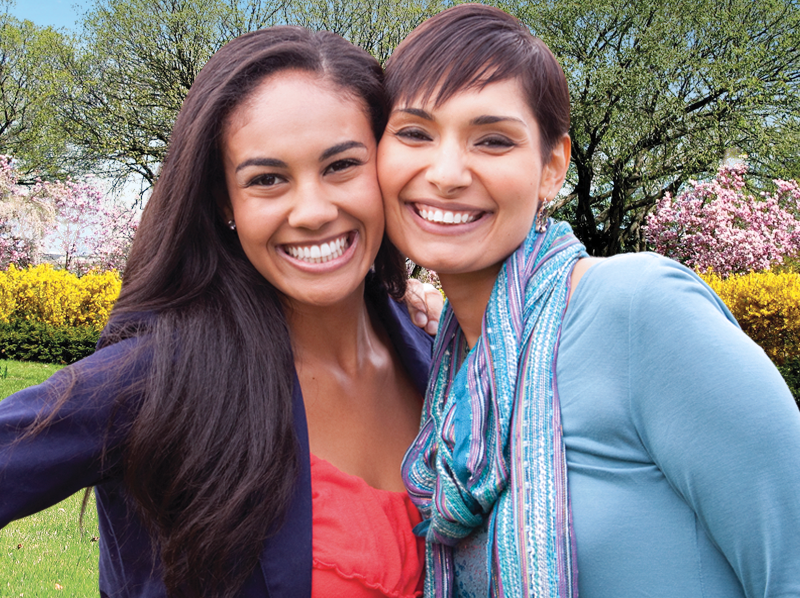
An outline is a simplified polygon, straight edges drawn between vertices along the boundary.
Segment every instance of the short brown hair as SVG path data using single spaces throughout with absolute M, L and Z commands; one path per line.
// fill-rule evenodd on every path
M 463 4 L 445 10 L 421 24 L 396 48 L 386 65 L 386 86 L 392 106 L 417 98 L 425 103 L 434 98 L 436 108 L 461 91 L 472 88 L 480 89 L 489 84 L 510 79 L 518 79 L 541 132 L 541 150 L 545 161 L 557 141 L 569 132 L 570 119 L 569 94 L 565 74 L 546 44 L 532 34 L 522 22 L 498 8 L 476 4 Z

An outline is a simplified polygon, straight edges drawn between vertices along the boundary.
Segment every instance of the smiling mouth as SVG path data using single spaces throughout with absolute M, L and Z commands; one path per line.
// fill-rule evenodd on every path
M 443 210 L 422 204 L 414 204 L 415 210 L 418 215 L 425 220 L 433 223 L 449 225 L 453 225 L 470 223 L 479 218 L 485 213 L 481 211 L 453 211 Z
M 283 250 L 292 257 L 303 262 L 314 264 L 324 263 L 341 257 L 351 244 L 353 240 L 352 233 L 348 232 L 330 241 L 319 244 L 299 245 L 282 245 Z

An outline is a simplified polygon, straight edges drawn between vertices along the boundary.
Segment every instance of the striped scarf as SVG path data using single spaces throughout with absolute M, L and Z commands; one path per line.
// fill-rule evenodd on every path
M 453 547 L 488 518 L 490 591 L 493 597 L 576 598 L 577 577 L 567 484 L 567 473 L 554 368 L 561 323 L 567 302 L 572 267 L 586 252 L 566 223 L 550 221 L 544 234 L 532 230 L 522 245 L 506 260 L 498 276 L 483 319 L 481 336 L 468 355 L 464 336 L 448 302 L 445 306 L 436 342 L 421 431 L 404 459 L 403 472 L 406 488 L 425 519 L 414 532 L 427 538 L 425 596 L 450 597 L 453 591 Z

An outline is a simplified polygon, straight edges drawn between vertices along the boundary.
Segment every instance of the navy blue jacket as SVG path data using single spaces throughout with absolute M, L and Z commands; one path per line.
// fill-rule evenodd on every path
M 114 387 L 122 388 L 146 369 L 120 377 L 114 364 L 138 342 L 130 339 L 102 349 L 73 366 L 77 373 L 70 399 L 50 425 L 35 437 L 19 440 L 20 435 L 48 405 L 49 398 L 70 380 L 70 367 L 60 371 L 43 384 L 23 390 L 0 402 L 0 526 L 53 505 L 85 487 L 95 486 L 100 533 L 100 596 L 112 598 L 149 598 L 166 596 L 158 562 L 142 523 L 132 510 L 120 473 L 120 446 L 132 414 L 114 411 Z M 281 528 L 265 542 L 259 565 L 244 585 L 242 598 L 301 598 L 311 596 L 312 528 L 310 470 L 307 428 L 302 394 L 295 375 L 293 402 L 295 426 L 299 447 L 300 470 L 292 501 Z M 409 320 L 405 307 L 390 300 L 375 307 L 406 369 L 424 396 L 431 356 L 432 339 Z M 101 396 L 94 392 L 95 387 L 105 389 Z

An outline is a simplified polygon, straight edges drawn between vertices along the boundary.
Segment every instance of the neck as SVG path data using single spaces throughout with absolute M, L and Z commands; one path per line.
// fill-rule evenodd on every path
M 470 348 L 474 347 L 482 332 L 482 321 L 494 286 L 502 264 L 479 271 L 457 274 L 438 273 L 440 281 Z
M 286 313 L 296 365 L 313 362 L 325 362 L 348 371 L 357 371 L 376 339 L 376 335 L 364 297 L 364 284 L 362 283 L 349 297 L 335 304 L 323 306 L 314 306 L 292 302 L 287 302 Z

